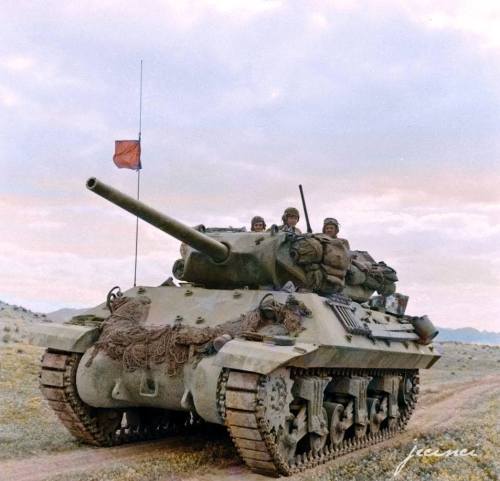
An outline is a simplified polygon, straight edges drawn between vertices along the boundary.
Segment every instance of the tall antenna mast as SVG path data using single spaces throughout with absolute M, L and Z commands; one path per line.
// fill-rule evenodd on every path
M 140 82 L 139 105 L 139 126 L 138 139 L 140 144 L 141 140 L 142 130 L 142 97 L 143 75 L 143 61 L 141 58 L 140 65 Z M 139 217 L 136 217 L 135 247 L 134 277 L 133 285 L 136 286 L 137 274 L 138 243 L 138 233 Z M 140 165 L 138 170 L 137 168 L 137 201 L 140 197 L 140 174 L 141 170 Z

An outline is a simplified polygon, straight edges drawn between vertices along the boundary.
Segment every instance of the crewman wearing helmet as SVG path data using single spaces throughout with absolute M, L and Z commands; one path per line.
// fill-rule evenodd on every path
M 251 231 L 254 232 L 264 232 L 266 228 L 266 224 L 264 218 L 260 216 L 254 216 L 251 220 Z
M 328 217 L 324 219 L 322 233 L 330 237 L 337 239 L 338 234 L 340 229 L 340 225 L 336 218 Z M 350 249 L 349 242 L 345 239 L 339 239 L 349 251 Z
M 298 234 L 301 234 L 301 230 L 298 228 L 296 226 L 300 218 L 299 210 L 294 207 L 288 207 L 284 212 L 282 216 L 282 220 L 283 224 L 279 226 L 279 230 L 286 231 Z

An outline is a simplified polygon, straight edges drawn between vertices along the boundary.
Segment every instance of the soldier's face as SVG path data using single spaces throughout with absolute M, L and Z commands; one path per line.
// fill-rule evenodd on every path
M 256 222 L 255 224 L 254 222 L 253 230 L 256 232 L 260 232 L 264 231 L 264 224 L 261 222 Z
M 324 231 L 325 234 L 331 237 L 336 237 L 337 233 L 338 235 L 338 230 L 336 226 L 332 224 L 329 224 L 325 226 Z
M 291 227 L 295 227 L 298 222 L 299 219 L 298 216 L 294 215 L 288 215 L 287 218 L 287 225 Z

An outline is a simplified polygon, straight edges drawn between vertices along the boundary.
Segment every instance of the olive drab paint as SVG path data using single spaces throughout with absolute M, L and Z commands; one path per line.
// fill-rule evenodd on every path
M 350 251 L 343 241 L 320 234 L 302 234 L 281 231 L 247 232 L 236 229 L 194 229 L 92 178 L 86 183 L 89 189 L 186 244 L 173 270 L 181 285 L 138 286 L 122 292 L 111 291 L 107 301 L 62 325 L 42 325 L 33 335 L 33 342 L 48 349 L 42 361 L 41 390 L 72 434 L 86 443 L 101 445 L 144 439 L 195 427 L 189 419 L 226 425 L 245 463 L 254 471 L 272 476 L 293 474 L 355 449 L 372 444 L 402 431 L 415 407 L 418 391 L 418 370 L 429 368 L 441 357 L 432 340 L 438 332 L 426 316 L 410 316 L 405 313 L 408 297 L 396 292 L 397 273 L 383 262 L 377 262 L 365 251 Z M 169 370 L 164 360 L 174 356 L 176 370 Z M 120 338 L 120 349 L 111 349 L 108 343 Z M 154 350 L 147 348 L 148 339 L 154 339 Z

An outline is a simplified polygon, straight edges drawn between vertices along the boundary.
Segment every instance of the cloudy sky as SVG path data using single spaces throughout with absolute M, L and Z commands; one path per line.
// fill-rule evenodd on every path
M 1 11 L 0 74 L 0 266 L 0 299 L 41 311 L 96 305 L 116 283 L 125 288 L 133 282 L 134 218 L 84 189 L 85 181 L 91 174 L 133 195 L 136 179 L 133 171 L 117 169 L 111 161 L 115 139 L 137 137 L 138 125 L 139 63 L 144 60 L 142 200 L 189 224 L 242 226 L 257 213 L 276 223 L 284 207 L 299 204 L 297 184 L 304 184 L 314 227 L 319 230 L 323 216 L 337 216 L 353 248 L 365 250 L 398 269 L 400 291 L 411 296 L 409 313 L 429 315 L 439 326 L 469 326 L 500 331 L 500 6 L 495 1 L 261 1 L 210 0 L 125 2 L 113 0 L 74 2 L 4 0 Z M 178 242 L 142 223 L 140 230 L 138 283 L 156 286 L 171 274 L 171 265 L 178 252 Z

